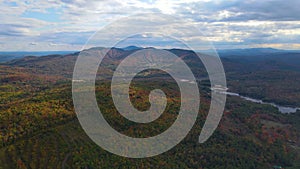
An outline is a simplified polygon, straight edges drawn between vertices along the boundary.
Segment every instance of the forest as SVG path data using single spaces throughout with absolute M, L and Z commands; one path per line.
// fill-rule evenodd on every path
M 39 57 L 32 56 L 13 60 L 0 64 L 0 169 L 15 169 L 68 168 L 72 169 L 79 168 L 171 168 L 232 169 L 236 168 L 263 169 L 279 166 L 289 169 L 298 169 L 300 165 L 300 112 L 288 114 L 281 114 L 275 107 L 254 103 L 232 96 L 228 96 L 224 114 L 218 127 L 210 139 L 203 144 L 198 143 L 198 137 L 205 121 L 210 104 L 211 93 L 209 80 L 198 80 L 201 98 L 201 105 L 196 123 L 186 138 L 171 150 L 155 157 L 141 159 L 125 158 L 107 152 L 93 142 L 85 133 L 78 122 L 74 109 L 72 99 L 72 75 L 74 66 L 78 53 L 62 55 L 51 55 Z M 180 106 L 180 92 L 175 81 L 159 71 L 143 72 L 135 78 L 130 87 L 130 98 L 133 105 L 139 110 L 147 110 L 149 106 L 148 97 L 151 90 L 158 88 L 164 91 L 167 97 L 167 107 L 162 116 L 148 124 L 141 124 L 130 121 L 119 114 L 112 102 L 109 79 L 120 61 L 134 51 L 130 51 L 114 48 L 109 52 L 97 74 L 108 79 L 97 79 L 95 88 L 98 105 L 106 120 L 118 131 L 128 136 L 144 138 L 157 135 L 170 127 L 175 120 Z M 244 61 L 237 56 L 225 55 L 221 57 L 226 72 L 229 90 L 237 92 L 250 96 L 284 105 L 300 106 L 300 68 L 298 69 L 296 61 L 283 62 L 279 57 L 266 56 L 262 59 L 254 59 Z M 195 53 L 190 51 L 174 49 L 169 51 L 182 58 L 191 67 L 197 78 L 201 79 L 207 76 L 205 70 L 200 61 L 195 59 Z M 293 59 L 299 59 L 300 54 L 279 53 Z M 97 48 L 89 50 L 102 50 Z

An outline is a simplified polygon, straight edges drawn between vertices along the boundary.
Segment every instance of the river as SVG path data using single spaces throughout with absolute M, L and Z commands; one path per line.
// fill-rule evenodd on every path
M 221 93 L 226 94 L 230 96 L 236 96 L 248 101 L 250 101 L 255 103 L 264 104 L 270 105 L 275 107 L 279 109 L 278 110 L 282 113 L 296 113 L 298 109 L 299 111 L 300 109 L 300 108 L 289 107 L 285 106 L 277 105 L 279 104 L 265 102 L 261 100 L 248 97 L 244 96 L 241 95 L 237 93 L 227 92 L 223 92 Z

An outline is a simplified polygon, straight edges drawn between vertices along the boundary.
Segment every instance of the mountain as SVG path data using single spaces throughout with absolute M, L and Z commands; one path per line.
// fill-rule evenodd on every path
M 300 71 L 300 52 L 294 51 L 288 51 L 269 48 L 254 48 L 250 49 L 244 49 L 222 50 L 218 51 L 222 61 L 227 71 L 255 71 L 262 70 L 266 71 L 275 70 L 289 70 Z M 79 52 L 71 54 L 63 54 L 48 55 L 40 58 L 32 56 L 11 60 L 2 64 L 6 65 L 27 67 L 36 68 L 40 71 L 44 71 L 43 67 L 53 71 L 52 73 L 61 71 L 62 72 L 68 71 L 68 75 L 72 73 L 72 67 L 66 65 L 74 65 Z M 120 63 L 123 59 L 137 50 L 145 49 L 134 46 L 130 46 L 125 48 L 111 48 L 108 52 L 106 57 L 104 57 L 103 64 L 110 65 L 116 65 Z M 199 73 L 203 72 L 203 65 L 197 56 L 195 52 L 189 50 L 177 49 L 165 49 L 168 51 L 175 54 L 186 62 L 194 69 L 202 69 L 197 72 Z M 85 49 L 88 51 L 92 51 L 96 52 L 102 50 L 108 50 L 108 48 L 99 47 L 95 47 L 90 49 Z M 201 52 L 198 53 L 201 55 Z
M 144 49 L 142 47 L 132 46 L 128 46 L 124 48 L 121 49 L 126 50 L 135 50 Z
M 247 48 L 245 49 L 233 49 L 217 50 L 218 54 L 219 52 L 220 57 L 242 57 L 265 56 L 277 54 L 295 53 L 300 53 L 300 51 L 296 50 L 285 50 L 270 48 Z
M 35 52 L 19 51 L 15 51 L 17 52 L 11 51 L 13 52 L 0 52 L 0 63 L 6 62 L 14 59 L 18 59 L 22 58 L 26 56 L 41 56 L 57 54 L 62 55 L 73 53 L 77 52 L 75 51 L 39 51 Z
M 77 57 L 80 53 L 78 52 L 73 54 L 61 55 L 58 54 L 54 55 L 48 55 L 41 57 L 32 56 L 28 56 L 18 59 L 11 60 L 5 63 L 1 63 L 4 65 L 22 67 L 31 69 L 32 71 L 50 75 L 59 75 L 63 74 L 66 77 L 71 78 L 72 76 L 73 70 Z M 104 50 L 109 50 L 103 60 L 102 65 L 104 65 L 100 68 L 101 73 L 106 77 L 111 76 L 112 72 L 121 61 L 129 55 L 136 51 L 136 50 L 125 50 L 121 48 L 113 48 L 93 47 L 84 51 L 94 52 L 95 54 L 99 51 Z M 201 62 L 194 52 L 186 50 L 176 49 L 167 50 L 171 52 L 180 57 L 187 62 L 198 75 L 203 75 L 203 72 L 205 72 L 204 68 Z M 137 49 L 138 50 L 142 49 Z

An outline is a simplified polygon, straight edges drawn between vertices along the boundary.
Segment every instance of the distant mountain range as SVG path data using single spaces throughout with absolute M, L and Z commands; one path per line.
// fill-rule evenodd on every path
M 285 55 L 287 54 L 291 55 L 296 54 L 300 54 L 300 50 L 285 50 L 270 48 L 247 48 L 245 49 L 225 49 L 217 50 L 218 53 L 220 57 L 227 58 L 236 58 L 251 59 L 249 60 L 256 59 L 262 59 L 266 57 L 275 56 Z M 27 51 L 15 51 L 17 52 L 11 51 L 13 52 L 0 52 L 0 63 L 2 63 L 17 59 L 19 59 L 23 58 L 27 56 L 33 56 L 40 57 L 38 56 L 58 55 L 63 55 L 74 54 L 79 51 L 39 51 L 35 52 L 35 51 L 31 52 Z M 124 51 L 131 52 L 135 50 L 146 49 L 146 48 L 135 46 L 126 46 L 128 47 L 118 48 L 114 48 L 112 49 L 117 49 L 119 51 Z M 104 49 L 104 47 L 94 47 L 93 50 L 99 50 Z M 210 51 L 195 51 L 201 53 L 209 54 Z M 170 51 L 176 51 L 176 50 L 180 51 L 182 49 L 167 49 Z
M 250 49 L 218 50 L 221 60 L 227 71 L 250 71 L 283 69 L 288 70 L 300 71 L 300 52 L 274 49 L 270 48 L 254 48 Z M 73 71 L 73 66 L 75 63 L 79 52 L 56 52 L 61 54 L 56 54 L 33 52 L 35 53 L 26 53 L 31 55 L 29 56 L 19 55 L 9 57 L 4 61 L 3 65 L 19 66 L 23 67 L 40 68 L 37 70 L 42 71 L 44 67 L 48 68 L 49 73 L 55 73 L 63 72 L 70 77 Z M 116 65 L 122 61 L 125 58 L 137 50 L 146 49 L 144 48 L 134 46 L 130 46 L 125 48 L 112 48 L 107 54 L 107 59 L 104 59 L 106 65 Z M 165 49 L 168 51 L 176 55 L 182 59 L 193 68 L 199 70 L 199 72 L 205 72 L 205 70 L 199 59 L 193 51 L 181 49 Z M 85 50 L 95 51 L 107 49 L 103 47 L 96 47 Z M 32 55 L 41 55 L 43 54 L 49 54 L 42 57 Z M 110 72 L 113 70 L 107 70 L 103 72 Z
M 233 49 L 217 50 L 217 51 L 221 57 L 236 56 L 259 56 L 275 54 L 293 53 L 300 53 L 300 50 L 286 50 L 270 48 L 247 48 L 245 49 Z
M 22 58 L 26 56 L 42 56 L 58 54 L 59 55 L 63 55 L 73 53 L 77 51 L 17 51 L 1 52 L 0 50 L 0 63 L 6 62 L 11 60 L 16 59 Z

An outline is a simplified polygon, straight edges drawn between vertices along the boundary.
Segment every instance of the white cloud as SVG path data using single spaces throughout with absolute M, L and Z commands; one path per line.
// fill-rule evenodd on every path
M 300 1 L 286 0 L 270 0 L 264 1 L 254 0 L 250 1 L 226 0 L 167 0 L 163 1 L 159 0 L 147 0 L 143 1 L 133 0 L 97 0 L 93 1 L 75 0 L 63 0 L 59 1 L 53 0 L 48 1 L 32 0 L 18 0 L 12 1 L 9 0 L 0 2 L 0 12 L 1 22 L 0 39 L 5 43 L 0 46 L 0 50 L 27 50 L 29 45 L 32 50 L 48 49 L 69 48 L 73 47 L 80 48 L 91 35 L 102 27 L 122 17 L 128 16 L 136 13 L 159 12 L 185 18 L 187 23 L 183 25 L 170 25 L 166 28 L 167 22 L 163 23 L 165 26 L 159 26 L 159 21 L 142 24 L 152 26 L 158 25 L 161 32 L 172 32 L 173 35 L 191 41 L 203 40 L 204 37 L 199 37 L 185 27 L 195 25 L 205 34 L 205 37 L 216 44 L 222 44 L 227 43 L 239 46 L 260 44 L 264 43 L 269 45 L 274 43 L 274 47 L 281 46 L 277 44 L 289 44 L 293 43 L 295 45 L 280 45 L 283 47 L 291 46 L 297 48 L 300 41 L 300 19 L 297 8 L 300 4 Z M 22 16 L 25 12 L 34 12 L 47 13 L 50 9 L 54 9 L 60 20 L 53 22 Z M 120 25 L 120 30 L 116 32 L 106 32 L 109 34 L 126 34 L 126 30 L 122 30 L 122 25 Z M 14 1 L 18 5 L 9 5 Z M 126 23 L 134 26 L 135 23 Z M 30 43 L 36 43 L 36 45 L 30 45 Z M 175 26 L 179 29 L 171 28 Z

